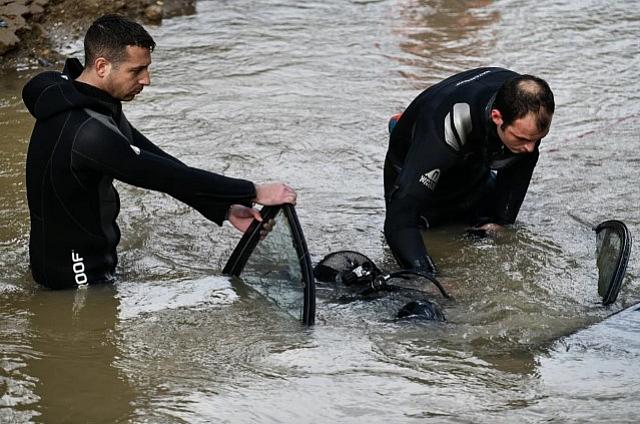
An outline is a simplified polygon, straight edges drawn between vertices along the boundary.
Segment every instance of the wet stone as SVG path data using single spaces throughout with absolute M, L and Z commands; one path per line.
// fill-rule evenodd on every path
M 92 17 L 107 13 L 118 13 L 131 17 L 141 18 L 148 23 L 160 24 L 164 18 L 195 13 L 195 0 L 115 0 L 109 3 L 98 0 L 0 0 L 0 60 L 0 69 L 12 67 L 22 58 L 41 58 L 40 65 L 62 59 L 57 53 L 43 54 L 44 49 L 51 47 L 51 43 L 57 45 L 69 38 L 81 37 Z
M 161 6 L 157 5 L 151 5 L 146 8 L 144 12 L 145 16 L 145 18 L 149 21 L 154 23 L 158 23 L 162 20 L 163 16 L 163 9 Z
M 196 10 L 195 4 L 195 0 L 165 0 L 161 3 L 164 10 L 164 17 L 167 18 L 177 16 L 188 15 L 195 14 Z
M 14 2 L 4 6 L 0 11 L 0 14 L 10 17 L 16 17 L 24 15 L 30 12 L 29 8 L 23 3 L 18 2 Z
M 37 35 L 43 38 L 48 38 L 49 36 L 48 32 L 46 30 L 41 24 L 37 23 L 36 23 L 32 25 L 33 29 Z
M 11 31 L 16 32 L 22 29 L 26 26 L 26 20 L 21 16 L 12 16 L 14 17 L 6 18 L 7 25 L 8 23 L 7 29 L 8 27 Z
M 0 55 L 1 55 L 15 47 L 19 43 L 20 39 L 15 35 L 15 33 L 7 28 L 0 28 Z
M 21 40 L 16 34 L 27 28 L 25 19 L 22 16 L 30 14 L 30 10 L 26 5 L 26 0 L 16 0 L 12 1 L 0 0 L 0 56 L 15 48 Z
M 36 15 L 40 14 L 44 12 L 44 8 L 40 5 L 36 4 L 31 4 L 29 7 L 30 12 L 32 15 Z

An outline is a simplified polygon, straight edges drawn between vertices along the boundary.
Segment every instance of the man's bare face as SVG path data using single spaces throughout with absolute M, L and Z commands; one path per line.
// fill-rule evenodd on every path
M 150 85 L 150 78 L 149 67 L 151 63 L 151 58 L 150 49 L 136 46 L 126 46 L 126 58 L 118 64 L 111 64 L 111 67 L 105 79 L 105 90 L 113 97 L 122 101 L 130 101 L 143 90 L 145 86 Z
M 517 119 L 503 129 L 501 127 L 503 122 L 499 112 L 495 109 L 492 113 L 492 118 L 497 127 L 497 133 L 503 144 L 513 153 L 530 153 L 534 151 L 537 142 L 548 134 L 550 126 L 541 131 L 537 127 L 537 118 L 535 114 L 531 112 L 522 118 Z

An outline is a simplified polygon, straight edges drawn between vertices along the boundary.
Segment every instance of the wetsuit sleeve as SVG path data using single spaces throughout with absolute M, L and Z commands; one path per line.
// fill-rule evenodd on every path
M 133 147 L 121 134 L 109 128 L 94 118 L 89 118 L 79 130 L 73 143 L 71 165 L 74 172 L 86 172 L 97 171 L 129 184 L 148 189 L 164 192 L 193 207 L 207 218 L 221 225 L 231 204 L 244 204 L 249 206 L 256 195 L 255 186 L 249 181 L 231 178 L 191 167 L 160 153 L 156 149 L 145 150 L 137 146 Z
M 494 211 L 493 222 L 502 225 L 514 223 L 518 214 L 528 189 L 533 172 L 539 157 L 538 143 L 534 151 L 512 165 L 498 171 L 496 183 L 496 191 L 497 197 Z
M 183 164 L 181 161 L 167 153 L 160 148 L 149 140 L 134 127 L 130 124 L 132 139 L 132 144 L 141 149 L 145 151 L 175 162 L 178 163 Z
M 391 193 L 387 200 L 387 207 L 384 231 L 388 243 L 396 259 L 400 265 L 406 268 L 413 268 L 415 263 L 427 257 L 427 250 L 424 244 L 420 229 L 419 221 L 421 212 L 427 209 L 432 198 L 440 175 L 450 169 L 457 160 L 457 153 L 445 143 L 441 136 L 437 134 L 435 123 L 427 119 L 417 119 L 409 150 L 397 181 L 395 191 Z
M 394 256 L 401 267 L 406 268 L 412 268 L 415 261 L 427 254 L 427 250 L 424 244 L 423 239 L 418 226 L 418 221 L 419 217 L 417 205 L 418 201 L 414 198 L 407 196 L 391 201 L 387 206 L 386 218 L 384 227 L 384 231 L 387 242 Z

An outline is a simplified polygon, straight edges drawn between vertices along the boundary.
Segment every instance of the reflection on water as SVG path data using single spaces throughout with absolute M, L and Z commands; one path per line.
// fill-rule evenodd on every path
M 394 26 L 394 32 L 402 36 L 399 47 L 408 54 L 397 58 L 401 65 L 400 72 L 404 78 L 416 80 L 415 89 L 420 90 L 463 69 L 487 66 L 487 59 L 495 45 L 495 34 L 486 30 L 490 25 L 496 23 L 500 18 L 500 11 L 495 8 L 488 8 L 492 2 L 488 0 L 462 1 L 441 0 L 437 1 L 413 0 L 400 3 L 397 8 L 402 19 Z
M 16 276 L 25 274 L 27 270 L 25 259 L 26 258 L 29 227 L 24 170 L 28 139 L 34 121 L 24 107 L 21 100 L 20 91 L 25 80 L 18 77 L 14 74 L 9 74 L 7 78 L 0 78 L 0 148 L 2 152 L 0 156 L 0 247 L 1 251 L 0 282 L 7 282 L 15 280 Z
M 115 330 L 117 303 L 112 285 L 84 290 L 58 292 L 40 291 L 30 303 L 29 331 L 31 335 L 31 346 L 38 354 L 27 362 L 24 372 L 37 380 L 34 391 L 39 400 L 35 409 L 40 414 L 36 420 L 44 423 L 58 421 L 62 418 L 71 422 L 86 422 L 98 417 L 106 422 L 116 422 L 127 418 L 132 412 L 130 404 L 134 396 L 125 376 L 120 374 L 113 364 L 119 354 L 118 350 L 119 336 Z
M 197 213 L 166 196 L 118 184 L 122 200 L 119 282 L 113 286 L 59 293 L 38 289 L 27 274 L 28 223 L 23 166 L 32 121 L 20 103 L 19 92 L 28 75 L 17 74 L 0 77 L 0 356 L 0 421 L 88 421 L 93 417 L 136 422 L 306 422 L 427 422 L 589 421 L 603 418 L 605 399 L 615 399 L 615 421 L 633 421 L 638 371 L 630 364 L 639 351 L 633 331 L 594 346 L 598 329 L 554 344 L 552 340 L 596 322 L 640 298 L 637 266 L 632 253 L 625 284 L 616 304 L 606 310 L 598 302 L 593 232 L 568 214 L 593 223 L 616 217 L 638 233 L 637 205 L 640 155 L 636 146 L 640 124 L 638 36 L 640 17 L 633 3 L 587 1 L 334 1 L 298 3 L 273 1 L 198 2 L 197 14 L 169 20 L 151 30 L 158 43 L 152 67 L 154 84 L 125 109 L 130 120 L 151 139 L 189 164 L 258 181 L 285 179 L 300 191 L 298 211 L 314 260 L 338 249 L 359 249 L 386 270 L 396 267 L 383 241 L 382 165 L 387 143 L 387 117 L 405 107 L 424 87 L 447 75 L 473 66 L 496 65 L 546 77 L 556 94 L 557 112 L 516 227 L 495 240 L 466 238 L 463 228 L 452 227 L 426 233 L 445 286 L 455 299 L 441 302 L 449 321 L 444 324 L 395 322 L 394 299 L 319 304 L 317 326 L 307 331 L 256 292 L 217 276 L 239 237 L 231 227 L 216 228 Z M 611 365 L 611 373 L 591 373 L 571 360 Z
M 640 311 L 637 306 L 622 312 L 613 319 L 554 343 L 550 355 L 541 355 L 539 370 L 540 379 L 544 384 L 544 396 L 539 403 L 531 408 L 537 415 L 551 409 L 555 411 L 554 415 L 561 421 L 580 419 L 584 421 L 632 422 L 638 418 L 633 406 L 639 394 L 640 375 L 634 370 L 640 355 L 640 344 L 637 336 L 640 329 Z
M 119 334 L 115 331 L 117 302 L 114 296 L 114 286 L 97 286 L 86 290 L 60 292 L 40 290 L 25 296 L 14 292 L 12 298 L 19 301 L 3 309 L 3 323 L 9 324 L 3 332 L 3 384 L 2 408 L 0 416 L 4 422 L 19 422 L 30 420 L 37 422 L 86 422 L 98 419 L 108 422 L 117 422 L 125 419 L 133 413 L 130 404 L 134 397 L 126 378 L 114 366 L 114 362 L 119 355 Z M 2 300 L 4 304 L 9 294 L 5 293 Z

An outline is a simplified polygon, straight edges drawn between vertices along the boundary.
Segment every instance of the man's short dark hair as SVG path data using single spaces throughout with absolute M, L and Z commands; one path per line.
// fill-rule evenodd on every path
M 516 120 L 522 118 L 531 112 L 535 113 L 537 118 L 536 121 L 537 128 L 541 131 L 548 127 L 555 108 L 554 96 L 547 82 L 540 78 L 530 75 L 525 74 L 513 78 L 505 82 L 498 91 L 493 104 L 493 108 L 499 110 L 502 116 L 503 123 L 502 128 L 512 124 Z
M 155 47 L 156 43 L 146 30 L 139 24 L 119 15 L 104 15 L 93 22 L 87 31 L 84 39 L 85 59 L 85 67 L 91 67 L 96 58 L 103 57 L 115 64 L 121 63 L 126 57 L 126 46 L 136 46 L 146 48 L 152 51 Z

